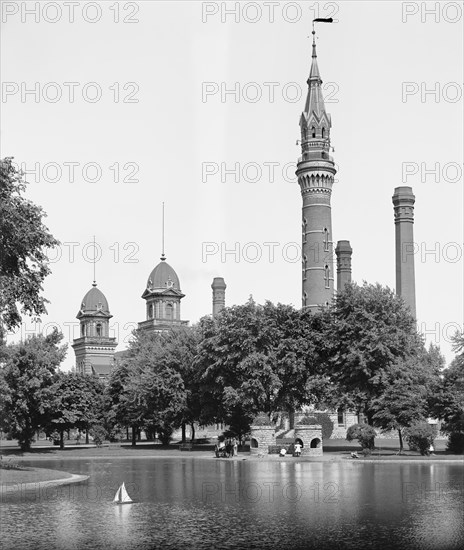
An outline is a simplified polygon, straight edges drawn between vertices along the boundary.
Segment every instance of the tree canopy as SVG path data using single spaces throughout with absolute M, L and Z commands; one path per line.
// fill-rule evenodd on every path
M 241 416 L 251 420 L 259 411 L 271 415 L 283 410 L 291 411 L 304 404 L 317 402 L 318 397 L 314 390 L 318 386 L 313 381 L 318 377 L 315 342 L 311 335 L 313 328 L 310 315 L 295 309 L 291 306 L 267 302 L 260 306 L 251 299 L 245 304 L 224 309 L 216 318 L 204 318 L 199 322 L 200 340 L 195 365 L 202 376 L 201 381 L 204 422 L 221 420 L 230 421 L 233 417 Z
M 365 414 L 371 424 L 381 402 L 385 402 L 387 392 L 393 392 L 399 390 L 395 385 L 399 380 L 410 378 L 424 350 L 423 341 L 417 331 L 415 321 L 402 300 L 389 289 L 378 284 L 372 285 L 365 283 L 361 286 L 353 283 L 346 286 L 344 290 L 338 293 L 333 303 L 323 314 L 323 324 L 325 347 L 320 349 L 328 373 L 338 396 L 345 395 L 350 406 L 356 411 Z
M 35 335 L 22 342 L 5 346 L 2 351 L 3 366 L 0 370 L 0 417 L 3 429 L 13 437 L 17 438 L 22 450 L 29 450 L 35 434 L 36 430 L 46 424 L 48 401 L 50 395 L 49 390 L 56 380 L 56 372 L 59 365 L 65 357 L 66 346 L 58 346 L 63 337 L 56 329 L 47 336 Z
M 46 215 L 41 208 L 22 196 L 26 188 L 22 173 L 15 168 L 10 157 L 0 160 L 0 310 L 1 319 L 0 331 L 12 329 L 21 323 L 21 313 L 38 316 L 46 312 L 46 299 L 41 296 L 43 281 L 50 272 L 46 251 L 60 244 L 43 224 L 42 220 Z
M 60 448 L 64 447 L 63 432 L 75 428 L 88 430 L 92 426 L 103 423 L 104 409 L 103 393 L 104 389 L 103 384 L 97 376 L 81 374 L 72 372 L 57 372 L 54 381 L 43 393 L 45 420 L 45 428 L 50 432 L 55 430 L 60 433 Z

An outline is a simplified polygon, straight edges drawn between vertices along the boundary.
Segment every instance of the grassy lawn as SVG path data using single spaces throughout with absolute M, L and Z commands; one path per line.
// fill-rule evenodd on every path
M 21 468 L 17 469 L 0 469 L 0 480 L 2 486 L 24 483 L 34 483 L 62 479 L 70 478 L 72 475 L 65 472 L 55 470 L 39 468 Z

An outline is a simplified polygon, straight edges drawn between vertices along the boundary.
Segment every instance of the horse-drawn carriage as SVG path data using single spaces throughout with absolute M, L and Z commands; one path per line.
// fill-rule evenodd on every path
M 215 447 L 215 454 L 216 458 L 228 458 L 234 454 L 234 446 L 231 442 L 227 442 L 221 441 Z

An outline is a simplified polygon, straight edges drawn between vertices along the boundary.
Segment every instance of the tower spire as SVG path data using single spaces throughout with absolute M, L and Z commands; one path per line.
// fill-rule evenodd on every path
M 164 261 L 166 260 L 165 251 L 165 237 L 164 233 L 165 229 L 164 214 L 164 201 L 162 204 L 162 249 L 161 260 Z
M 313 23 L 312 58 L 310 73 L 307 81 L 308 91 L 305 106 L 300 118 L 301 140 L 301 156 L 298 161 L 296 173 L 300 187 L 303 202 L 302 215 L 302 279 L 303 307 L 314 309 L 330 303 L 334 294 L 334 277 L 332 247 L 333 243 L 330 199 L 336 170 L 333 159 L 330 155 L 330 135 L 331 121 L 330 116 L 326 111 L 321 86 L 322 80 L 318 69 L 314 23 L 318 21 L 332 23 L 332 19 L 314 19 Z

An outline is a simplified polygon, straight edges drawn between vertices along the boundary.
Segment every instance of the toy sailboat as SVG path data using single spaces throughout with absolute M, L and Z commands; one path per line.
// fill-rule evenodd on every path
M 114 498 L 113 502 L 117 504 L 126 504 L 131 503 L 133 502 L 129 495 L 128 495 L 124 482 L 123 482 L 121 486 L 118 489 Z

